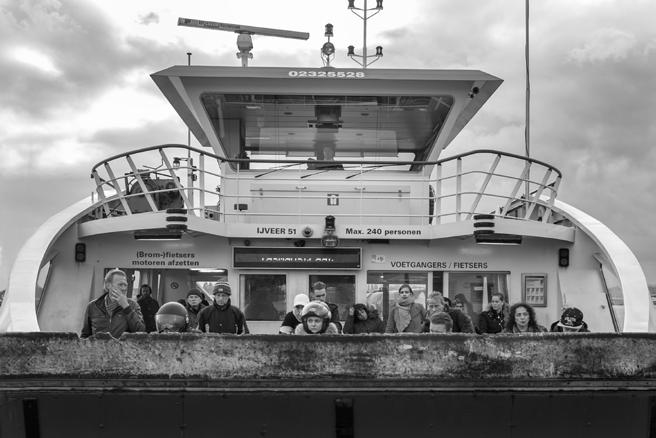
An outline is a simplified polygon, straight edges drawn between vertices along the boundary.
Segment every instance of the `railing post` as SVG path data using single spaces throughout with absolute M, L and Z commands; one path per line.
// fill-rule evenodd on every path
M 442 210 L 441 206 L 442 200 L 442 163 L 438 163 L 436 169 L 437 170 L 436 177 L 437 177 L 436 184 L 435 202 L 434 207 L 434 212 L 437 225 L 442 223 Z
M 129 206 L 124 197 L 127 193 L 128 190 L 127 183 L 124 191 L 120 189 L 120 186 L 108 162 L 103 163 L 106 170 L 114 188 L 124 209 L 127 215 L 132 214 L 131 210 Z
M 539 188 L 536 192 L 532 199 L 534 200 L 530 202 L 530 208 L 526 212 L 524 219 L 529 219 L 539 201 L 541 195 L 552 172 L 549 168 L 545 173 L 545 174 Z M 527 199 L 530 201 L 531 198 Z
M 126 159 L 141 189 L 144 196 L 153 212 L 158 211 L 158 207 L 155 203 L 153 199 L 152 194 L 146 186 L 140 173 L 136 167 L 130 155 L 126 155 Z M 126 187 L 126 193 L 127 191 L 127 185 Z
M 488 172 L 474 201 L 471 206 L 468 214 L 466 218 L 471 219 L 472 215 L 476 213 L 476 209 L 485 192 L 490 181 L 501 159 L 501 155 L 497 154 Z
M 168 170 L 172 180 L 178 192 L 183 199 L 184 204 L 187 209 L 191 209 L 192 206 L 189 200 L 185 191 L 179 182 L 177 176 L 174 171 L 168 158 L 164 152 L 162 148 L 160 148 L 159 151 L 162 161 Z
M 458 158 L 457 161 L 456 189 L 456 221 L 460 222 L 461 218 L 461 201 L 462 193 L 461 195 L 462 189 L 462 158 Z
M 98 174 L 95 170 L 92 175 L 96 184 L 96 190 L 98 194 L 99 200 L 102 203 L 104 211 L 107 217 L 109 217 L 111 213 L 109 207 L 108 203 L 106 202 L 106 198 L 104 194 L 103 184 Z
M 199 212 L 200 210 L 199 218 L 205 218 L 205 171 L 204 167 L 205 163 L 204 154 L 199 154 L 199 179 L 198 177 L 199 184 Z
M 190 150 L 188 154 L 187 165 L 187 195 L 189 200 L 190 206 L 189 213 L 193 214 L 194 210 L 194 173 L 193 160 L 191 157 L 191 153 Z

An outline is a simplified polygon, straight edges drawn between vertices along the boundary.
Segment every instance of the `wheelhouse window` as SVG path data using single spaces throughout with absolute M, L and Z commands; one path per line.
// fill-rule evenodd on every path
M 246 319 L 252 321 L 275 321 L 282 320 L 286 312 L 286 276 L 274 274 L 242 274 L 240 277 L 240 290 L 242 306 Z
M 467 313 L 471 315 L 479 313 L 487 308 L 493 293 L 501 292 L 504 296 L 507 303 L 508 301 L 507 279 L 509 272 L 450 272 L 448 275 L 448 296 L 453 303 L 456 300 L 463 302 Z
M 398 296 L 398 289 L 404 284 L 409 284 L 414 293 L 415 301 L 425 307 L 426 303 L 428 284 L 428 272 L 404 272 L 394 271 L 390 272 L 382 271 L 367 271 L 367 296 L 366 301 L 368 306 L 374 306 L 379 312 L 382 319 L 386 319 L 390 309 L 396 303 Z
M 128 297 L 137 299 L 141 285 L 149 285 L 152 291 L 152 298 L 156 299 L 160 305 L 172 301 L 184 301 L 190 289 L 196 288 L 205 293 L 205 301 L 211 303 L 213 299 L 212 292 L 215 285 L 219 283 L 228 281 L 227 269 L 216 268 L 172 269 L 137 269 L 118 267 L 127 274 L 128 286 Z M 113 268 L 105 267 L 103 277 L 108 272 Z
M 339 310 L 339 319 L 343 321 L 347 316 L 348 309 L 355 304 L 355 275 L 309 275 L 309 281 L 310 289 L 312 289 L 312 285 L 319 281 L 326 284 L 326 301 L 337 305 Z
M 453 105 L 454 97 L 446 95 L 428 96 L 417 95 L 407 96 L 291 95 L 204 93 L 201 97 L 204 108 L 229 158 L 301 159 L 323 159 L 321 150 L 328 145 L 333 149 L 336 161 L 389 160 L 421 161 L 427 157 Z

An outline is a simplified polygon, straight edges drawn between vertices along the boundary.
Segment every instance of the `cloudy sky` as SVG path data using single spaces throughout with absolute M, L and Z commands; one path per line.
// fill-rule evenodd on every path
M 49 216 L 91 193 L 90 168 L 104 157 L 132 149 L 161 143 L 186 142 L 186 130 L 148 75 L 172 65 L 187 63 L 186 51 L 193 52 L 192 63 L 204 65 L 238 65 L 234 34 L 176 26 L 178 16 L 310 32 L 309 42 L 255 36 L 253 65 L 319 67 L 324 23 L 333 22 L 337 52 L 335 67 L 355 67 L 345 56 L 347 45 L 362 45 L 362 22 L 346 9 L 347 0 L 219 0 L 215 1 L 133 0 L 0 0 L 0 201 L 0 289 L 5 288 L 10 268 L 21 245 Z M 558 197 L 601 220 L 625 240 L 638 257 L 651 284 L 656 283 L 656 227 L 651 223 L 656 216 L 656 32 L 653 22 L 656 12 L 655 0 L 533 0 L 531 7 L 532 156 L 552 164 L 565 173 Z M 384 11 L 368 22 L 370 47 L 384 45 L 384 58 L 373 66 L 383 68 L 456 68 L 481 69 L 506 81 L 446 152 L 450 154 L 476 148 L 496 148 L 517 153 L 524 151 L 524 0 L 384 0 Z

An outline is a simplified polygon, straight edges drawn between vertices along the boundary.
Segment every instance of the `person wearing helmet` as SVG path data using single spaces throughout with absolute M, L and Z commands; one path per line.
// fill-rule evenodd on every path
M 296 328 L 294 333 L 298 335 L 319 334 L 339 334 L 339 331 L 336 325 L 330 321 L 332 315 L 326 303 L 319 301 L 312 301 L 305 305 L 301 313 L 301 323 Z
M 189 320 L 186 308 L 178 302 L 168 302 L 161 306 L 155 315 L 155 322 L 158 333 L 183 332 L 187 332 L 191 331 L 191 327 L 189 327 Z
M 305 305 L 309 303 L 309 297 L 305 294 L 297 294 L 294 299 L 292 311 L 288 312 L 285 317 L 279 329 L 279 334 L 294 334 L 294 331 L 301 322 L 301 315 Z

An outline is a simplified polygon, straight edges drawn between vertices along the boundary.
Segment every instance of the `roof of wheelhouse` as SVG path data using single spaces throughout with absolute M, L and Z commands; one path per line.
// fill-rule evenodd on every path
M 434 160 L 453 139 L 501 84 L 502 80 L 480 71 L 470 70 L 338 69 L 316 68 L 175 66 L 150 75 L 201 144 L 226 157 L 269 155 L 288 157 L 314 156 L 317 151 L 327 145 L 334 148 L 339 157 L 400 157 L 406 160 Z

